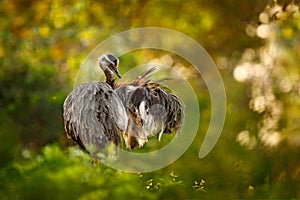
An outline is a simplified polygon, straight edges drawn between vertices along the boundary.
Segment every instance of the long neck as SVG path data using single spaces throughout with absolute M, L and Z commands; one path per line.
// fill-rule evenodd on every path
M 113 89 L 115 86 L 115 79 L 114 75 L 112 71 L 108 69 L 104 70 L 104 71 L 106 78 L 106 83 L 108 83 Z

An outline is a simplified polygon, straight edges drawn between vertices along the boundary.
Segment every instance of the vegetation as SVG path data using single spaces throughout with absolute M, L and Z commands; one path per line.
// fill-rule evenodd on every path
M 300 134 L 299 130 L 300 102 L 300 58 L 300 21 L 299 4 L 295 1 L 239 1 L 235 0 L 223 1 L 211 0 L 193 1 L 126 1 L 116 0 L 111 2 L 82 0 L 26 1 L 21 0 L 11 1 L 5 0 L 0 2 L 0 66 L 0 199 L 142 199 L 198 199 L 203 198 L 214 199 L 227 198 L 300 199 Z M 227 93 L 227 114 L 226 121 L 221 137 L 212 152 L 205 158 L 199 159 L 197 155 L 210 120 L 210 97 L 204 82 L 191 78 L 192 85 L 200 85 L 201 89 L 198 96 L 201 119 L 197 136 L 185 154 L 169 166 L 153 172 L 137 174 L 117 171 L 100 164 L 93 163 L 92 158 L 65 138 L 62 117 L 62 105 L 65 98 L 71 90 L 81 63 L 91 50 L 99 43 L 115 33 L 143 26 L 163 27 L 179 31 L 193 38 L 205 48 L 216 62 L 222 75 Z M 127 71 L 148 56 L 152 58 L 162 58 L 167 53 L 158 51 L 148 52 L 139 51 L 121 58 L 121 62 L 126 63 L 120 72 Z M 188 69 L 184 72 L 189 73 L 188 65 L 182 59 L 181 63 Z M 171 138 L 165 136 L 166 143 Z

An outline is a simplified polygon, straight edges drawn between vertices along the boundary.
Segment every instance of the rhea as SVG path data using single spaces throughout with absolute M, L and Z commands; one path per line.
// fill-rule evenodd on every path
M 118 68 L 119 61 L 118 58 L 111 54 L 105 54 L 99 57 L 98 62 L 99 66 L 104 73 L 106 78 L 105 82 L 94 81 L 83 84 L 74 89 L 66 98 L 63 107 L 64 126 L 67 137 L 73 140 L 81 147 L 96 157 L 108 144 L 113 144 L 120 147 L 122 146 L 122 135 L 127 148 L 131 149 L 142 147 L 150 136 L 155 135 L 160 139 L 163 133 L 178 132 L 182 125 L 184 117 L 184 107 L 182 101 L 177 95 L 169 93 L 163 90 L 160 82 L 151 81 L 148 77 L 155 69 L 152 68 L 128 83 L 116 83 L 115 76 L 121 78 Z

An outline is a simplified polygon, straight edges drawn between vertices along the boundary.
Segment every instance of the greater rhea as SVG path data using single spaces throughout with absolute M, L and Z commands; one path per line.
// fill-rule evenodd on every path
M 64 128 L 67 136 L 77 143 L 81 148 L 85 149 L 95 157 L 99 157 L 99 154 L 110 142 L 120 147 L 122 143 L 122 133 L 127 148 L 132 149 L 137 147 L 140 148 L 147 142 L 148 136 L 157 135 L 159 140 L 163 132 L 167 133 L 179 131 L 183 122 L 184 114 L 184 107 L 180 98 L 174 94 L 169 93 L 165 91 L 159 81 L 155 82 L 148 79 L 148 76 L 155 70 L 152 68 L 129 83 L 116 84 L 114 74 L 120 78 L 122 78 L 118 70 L 118 66 L 119 60 L 113 54 L 105 54 L 99 57 L 98 62 L 99 66 L 106 76 L 106 81 L 102 82 L 94 81 L 83 84 L 74 89 L 66 98 L 63 107 Z

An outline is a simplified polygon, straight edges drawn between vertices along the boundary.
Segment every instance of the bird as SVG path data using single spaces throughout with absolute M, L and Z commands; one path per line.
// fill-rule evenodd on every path
M 181 99 L 177 95 L 167 92 L 168 89 L 160 83 L 170 78 L 164 78 L 158 81 L 152 81 L 147 77 L 157 69 L 153 67 L 129 83 L 117 85 L 115 91 L 119 96 L 125 107 L 128 117 L 127 129 L 123 135 L 127 149 L 141 148 L 148 140 L 148 138 L 154 135 L 158 135 L 159 142 L 163 133 L 177 133 L 181 128 L 184 117 L 184 105 Z
M 95 157 L 106 155 L 102 150 L 110 143 L 122 148 L 122 138 L 129 149 L 141 148 L 147 142 L 149 137 L 157 134 L 159 141 L 163 133 L 169 133 L 178 132 L 181 128 L 184 118 L 184 105 L 181 99 L 176 95 L 167 91 L 161 83 L 167 78 L 157 81 L 153 81 L 148 78 L 156 68 L 151 68 L 128 83 L 117 83 L 114 74 L 119 78 L 122 78 L 118 70 L 119 59 L 112 54 L 103 54 L 98 59 L 99 68 L 104 72 L 106 78 L 105 82 L 94 81 L 82 84 L 73 90 L 66 98 L 63 105 L 63 110 L 64 126 L 67 138 L 71 139 L 83 149 L 86 150 Z
M 107 156 L 109 154 L 103 151 L 109 142 L 119 147 L 120 147 L 122 143 L 121 132 L 125 131 L 127 127 L 128 118 L 124 107 L 120 99 L 114 90 L 115 84 L 115 80 L 114 73 L 120 78 L 122 78 L 118 70 L 118 64 L 119 60 L 114 56 L 110 54 L 105 54 L 99 57 L 98 62 L 100 68 L 104 73 L 106 77 L 106 81 L 104 82 L 94 81 L 82 84 L 74 89 L 66 98 L 63 105 L 63 110 L 64 126 L 67 138 L 71 139 L 83 149 L 86 150 L 95 157 Z

